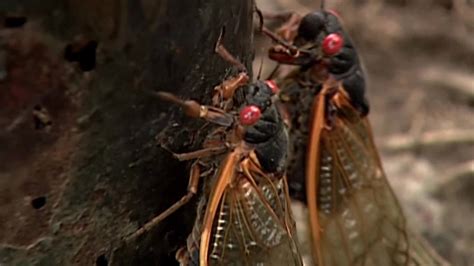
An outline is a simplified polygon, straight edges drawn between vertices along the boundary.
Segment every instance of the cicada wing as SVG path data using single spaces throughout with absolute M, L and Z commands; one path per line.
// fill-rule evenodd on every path
M 271 178 L 261 172 L 250 171 L 250 177 L 236 170 L 242 168 L 235 164 L 233 168 L 224 166 L 215 182 L 211 198 L 202 197 L 199 203 L 197 219 L 192 233 L 188 239 L 188 245 L 187 252 L 182 260 L 190 265 L 302 265 L 297 243 L 294 223 L 289 205 L 288 187 L 285 178 Z M 209 240 L 206 247 L 202 246 L 202 239 L 206 230 L 210 232 L 208 236 Z M 215 211 L 209 211 L 213 202 L 217 202 Z M 226 163 L 237 163 L 230 155 Z M 199 256 L 206 256 L 205 264 Z M 205 222 L 212 219 L 210 224 Z M 226 182 L 219 182 L 226 179 Z
M 294 235 L 294 224 L 289 224 L 288 206 L 287 189 L 284 179 L 271 180 L 267 177 L 255 177 L 256 183 L 250 182 L 243 176 L 239 178 L 238 185 L 227 187 L 222 199 L 214 221 L 209 251 L 209 265 L 302 265 L 301 259 Z
M 437 265 L 432 257 L 408 231 L 405 218 L 398 201 L 391 188 L 385 175 L 373 140 L 368 121 L 359 117 L 358 112 L 347 103 L 339 105 L 331 129 L 323 128 L 320 134 L 319 149 L 318 168 L 316 177 L 317 183 L 317 200 L 319 225 L 321 229 L 319 242 L 314 244 L 320 248 L 318 262 L 324 265 Z
M 371 155 L 367 145 L 347 121 L 338 116 L 331 130 L 324 129 L 321 134 L 320 151 L 318 202 L 320 226 L 322 230 L 320 243 L 324 265 L 394 265 L 389 261 L 391 254 L 395 255 L 399 250 L 403 252 L 407 247 L 404 218 L 395 199 L 392 194 L 376 158 Z

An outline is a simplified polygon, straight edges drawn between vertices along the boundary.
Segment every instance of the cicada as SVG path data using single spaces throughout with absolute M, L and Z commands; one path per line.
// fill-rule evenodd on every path
M 187 240 L 187 246 L 178 251 L 177 258 L 182 265 L 302 265 L 295 234 L 295 225 L 291 212 L 288 187 L 285 174 L 288 150 L 288 132 L 277 109 L 273 103 L 276 88 L 274 84 L 261 81 L 249 83 L 249 78 L 245 70 L 216 87 L 211 106 L 203 105 L 191 100 L 185 101 L 167 92 L 159 92 L 158 97 L 179 104 L 189 116 L 203 119 L 217 127 L 205 138 L 203 149 L 184 154 L 175 154 L 177 158 L 182 160 L 197 159 L 192 165 L 188 190 L 188 194 L 151 222 L 155 224 L 184 204 L 198 191 L 198 181 L 203 180 L 202 192 L 197 209 L 197 217 L 192 231 Z M 219 41 L 216 50 L 224 58 L 245 69 L 224 47 Z M 152 225 L 144 225 L 139 235 Z
M 288 173 L 291 195 L 307 204 L 308 208 L 313 247 L 313 254 L 317 265 L 441 265 L 445 263 L 415 234 L 410 231 L 399 203 L 385 175 L 380 158 L 373 139 L 372 132 L 368 118 L 369 106 L 365 93 L 365 76 L 357 51 L 335 12 L 323 10 L 307 14 L 305 17 L 292 16 L 290 24 L 285 24 L 278 30 L 279 35 L 266 30 L 267 34 L 278 43 L 269 50 L 269 57 L 280 63 L 300 66 L 298 69 L 283 77 L 277 78 L 276 82 L 281 89 L 280 98 L 285 106 L 290 127 L 291 149 Z

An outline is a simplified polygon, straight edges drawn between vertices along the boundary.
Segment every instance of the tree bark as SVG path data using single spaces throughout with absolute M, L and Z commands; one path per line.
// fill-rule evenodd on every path
M 209 104 L 212 89 L 235 69 L 214 53 L 214 46 L 222 27 L 226 29 L 224 45 L 249 68 L 253 57 L 252 40 L 252 20 L 253 4 L 251 0 L 190 1 L 186 0 L 105 0 L 50 0 L 36 1 L 1 0 L 0 8 L 0 265 L 174 265 L 174 252 L 184 244 L 193 222 L 195 204 L 191 203 L 143 236 L 126 245 L 122 240 L 186 193 L 189 163 L 177 161 L 158 144 L 163 143 L 177 153 L 197 149 L 205 133 L 202 122 L 185 117 L 178 108 L 151 97 L 146 91 L 168 90 L 185 99 L 193 98 Z

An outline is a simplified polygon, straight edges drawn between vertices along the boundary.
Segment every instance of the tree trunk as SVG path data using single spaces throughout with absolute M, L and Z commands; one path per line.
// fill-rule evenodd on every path
M 189 162 L 180 163 L 157 144 L 163 143 L 177 153 L 198 148 L 205 132 L 197 130 L 204 124 L 186 117 L 175 107 L 151 97 L 146 91 L 168 90 L 183 98 L 193 98 L 206 103 L 214 86 L 221 82 L 233 67 L 214 53 L 214 46 L 222 27 L 226 28 L 224 43 L 231 52 L 249 67 L 252 57 L 252 18 L 253 4 L 251 0 L 192 0 L 105 0 L 51 0 L 35 1 L 2 0 L 0 4 L 0 265 L 175 265 L 174 252 L 184 243 L 193 223 L 195 204 L 191 203 L 146 234 L 125 246 L 122 239 L 186 194 Z

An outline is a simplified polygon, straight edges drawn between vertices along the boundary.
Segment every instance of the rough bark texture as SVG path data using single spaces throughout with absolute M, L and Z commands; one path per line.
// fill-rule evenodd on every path
M 172 91 L 182 97 L 208 102 L 211 91 L 233 68 L 213 52 L 214 46 L 222 26 L 226 28 L 224 43 L 230 51 L 248 65 L 252 58 L 252 0 L 191 1 L 187 0 L 105 0 L 54 0 L 36 1 L 1 0 L 0 5 L 0 265 L 174 265 L 174 251 L 183 244 L 192 224 L 195 205 L 191 203 L 147 234 L 126 246 L 121 240 L 182 196 L 186 192 L 188 163 L 179 163 L 157 144 L 162 141 L 177 153 L 197 148 L 205 132 L 196 133 L 203 123 L 184 117 L 175 107 L 152 98 L 145 92 L 159 89 Z

